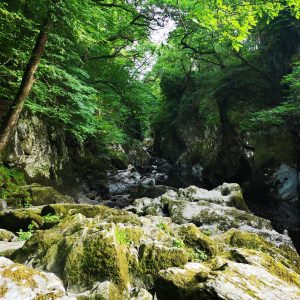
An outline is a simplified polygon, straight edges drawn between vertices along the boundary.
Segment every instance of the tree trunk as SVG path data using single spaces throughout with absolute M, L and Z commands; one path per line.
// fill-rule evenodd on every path
M 7 145 L 14 130 L 17 124 L 24 105 L 25 101 L 31 90 L 32 86 L 34 82 L 34 75 L 39 65 L 42 56 L 45 50 L 45 48 L 48 38 L 48 31 L 50 26 L 51 20 L 50 15 L 42 26 L 37 38 L 36 42 L 29 61 L 24 72 L 21 84 L 18 91 L 11 108 L 7 116 L 0 139 L 0 153 L 4 150 Z

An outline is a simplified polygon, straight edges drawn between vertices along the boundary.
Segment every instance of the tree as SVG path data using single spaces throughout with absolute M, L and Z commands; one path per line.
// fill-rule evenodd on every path
M 48 38 L 48 33 L 51 22 L 51 16 L 49 15 L 42 26 L 36 40 L 35 46 L 33 50 L 29 61 L 25 70 L 19 90 L 16 96 L 9 113 L 7 119 L 6 124 L 4 124 L 4 129 L 0 137 L 0 152 L 4 150 L 7 145 L 12 134 L 17 124 L 24 105 L 25 101 L 29 94 L 31 90 L 32 86 L 34 82 L 34 76 L 38 67 L 43 54 L 45 50 L 46 45 Z

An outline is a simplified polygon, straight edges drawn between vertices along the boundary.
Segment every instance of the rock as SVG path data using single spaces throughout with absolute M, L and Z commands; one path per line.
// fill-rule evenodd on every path
M 18 123 L 17 129 L 3 157 L 3 161 L 11 166 L 22 166 L 28 177 L 32 179 L 41 179 L 39 178 L 50 179 L 53 177 L 58 177 L 58 173 L 62 170 L 64 165 L 68 163 L 70 159 L 67 147 L 65 143 L 65 133 L 61 130 L 57 128 L 51 128 L 41 119 L 36 116 L 32 116 L 25 113 L 21 117 Z
M 70 196 L 64 195 L 55 190 L 53 187 L 45 186 L 40 186 L 36 184 L 32 184 L 32 185 L 23 187 L 25 188 L 23 189 L 27 191 L 31 194 L 30 200 L 30 204 L 35 206 L 44 205 L 55 203 L 74 203 L 74 201 Z
M 216 247 L 211 239 L 203 234 L 194 226 L 191 234 L 185 225 L 175 225 L 169 218 L 155 217 L 139 217 L 135 215 L 101 206 L 82 206 L 81 210 L 67 206 L 64 211 L 64 204 L 57 204 L 48 207 L 56 208 L 56 216 L 64 213 L 59 224 L 51 229 L 44 231 L 37 231 L 22 249 L 13 254 L 13 258 L 20 262 L 25 262 L 30 257 L 33 266 L 55 273 L 61 277 L 70 292 L 78 294 L 91 291 L 95 283 L 108 281 L 114 284 L 119 291 L 123 291 L 128 296 L 131 292 L 130 286 L 136 285 L 151 288 L 159 270 L 173 266 L 180 266 L 187 263 L 189 259 L 207 259 L 215 255 Z
M 111 294 L 117 299 L 152 299 L 148 291 L 156 290 L 159 299 L 244 299 L 241 295 L 247 296 L 252 294 L 254 299 L 268 299 L 262 296 L 292 299 L 299 291 L 300 258 L 294 249 L 288 245 L 281 244 L 277 246 L 258 234 L 232 228 L 222 233 L 209 233 L 193 224 L 175 224 L 171 218 L 158 216 L 138 216 L 122 210 L 117 210 L 102 206 L 63 204 L 54 204 L 44 207 L 40 213 L 41 215 L 54 214 L 60 217 L 59 222 L 55 227 L 47 230 L 37 230 L 22 248 L 11 254 L 14 260 L 21 263 L 30 262 L 33 267 L 57 274 L 71 293 L 80 299 L 111 299 Z M 177 192 L 169 191 L 165 198 L 173 199 L 179 196 Z M 140 208 L 143 212 L 143 205 L 154 208 L 146 201 L 160 201 L 146 198 Z M 221 206 L 230 209 L 236 208 L 228 206 Z M 188 203 L 197 204 L 190 199 Z M 236 291 L 238 298 L 233 297 Z M 228 292 L 228 297 L 223 296 Z
M 0 210 L 3 210 L 7 208 L 7 202 L 5 200 L 1 199 L 0 200 Z
M 27 231 L 30 224 L 34 224 L 36 228 L 37 227 L 41 227 L 42 226 L 44 221 L 41 215 L 40 216 L 41 211 L 41 208 L 31 208 L 27 209 L 17 209 L 4 211 L 0 212 L 0 228 L 3 228 L 13 232 L 18 232 L 21 228 L 23 231 Z
M 134 143 L 130 148 L 128 152 L 128 157 L 131 164 L 136 165 L 145 166 L 149 165 L 150 159 L 151 157 L 148 152 L 146 147 L 142 144 L 138 143 Z
M 278 222 L 286 226 L 283 228 L 295 228 L 299 227 L 300 221 L 300 203 L 298 197 L 298 191 L 300 184 L 300 173 L 297 169 L 290 166 L 284 163 L 282 163 L 279 167 L 275 169 L 270 179 L 271 183 L 271 195 L 276 201 L 276 210 Z
M 149 186 L 137 185 L 139 186 L 134 186 L 129 189 L 130 197 L 128 198 L 135 199 L 142 197 L 155 198 L 160 196 L 170 190 L 173 190 L 173 188 L 162 185 Z
M 207 300 L 222 299 L 226 300 L 243 299 L 251 300 L 256 299 L 264 300 L 273 299 L 285 300 L 288 299 L 294 300 L 299 299 L 300 288 L 299 290 L 300 276 L 294 272 L 292 275 L 295 280 L 291 282 L 282 280 L 278 274 L 271 273 L 256 263 L 252 264 L 238 263 L 221 258 L 217 258 L 215 266 L 209 266 L 200 263 L 196 264 L 187 264 L 182 268 L 170 268 L 159 273 L 159 277 L 155 284 L 158 299 L 205 299 Z
M 145 178 L 141 183 L 142 185 L 149 186 L 155 186 L 155 184 L 156 182 L 154 178 Z
M 153 297 L 147 290 L 143 289 L 133 289 L 135 290 L 131 291 L 131 295 L 130 299 L 133 300 L 153 300 Z
M 24 246 L 25 242 L 26 241 L 14 241 L 10 242 L 2 241 L 0 243 L 0 256 L 10 257 L 14 252 L 20 249 Z
M 24 300 L 39 299 L 75 300 L 74 297 L 67 296 L 64 288 L 60 280 L 54 274 L 38 271 L 28 267 L 14 263 L 10 260 L 0 256 L 0 296 L 2 300 L 20 299 Z
M 297 170 L 284 163 L 280 165 L 280 166 L 275 172 L 273 175 L 273 185 L 278 198 L 284 200 L 291 201 L 293 202 L 298 200 L 298 186 L 300 183 L 300 178 L 298 173 Z
M 14 235 L 15 234 L 9 231 L 4 229 L 0 229 L 0 241 L 9 242 L 17 240 L 17 237 Z
M 153 199 L 147 198 L 136 199 L 133 203 L 133 207 L 130 207 L 130 210 L 140 215 L 154 215 L 169 216 L 175 222 L 180 224 L 189 223 L 193 223 L 200 227 L 201 229 L 211 233 L 217 233 L 224 232 L 232 228 L 235 228 L 259 234 L 263 236 L 268 240 L 278 245 L 283 244 L 293 247 L 291 240 L 288 236 L 279 234 L 272 227 L 270 221 L 256 216 L 250 213 L 244 200 L 240 186 L 236 184 L 231 184 L 226 183 L 210 191 L 193 186 L 191 186 L 185 189 L 181 189 L 177 192 L 170 190 L 161 196 Z
M 204 181 L 203 180 L 203 169 L 204 169 L 202 165 L 198 163 L 199 164 L 195 164 L 192 168 L 192 172 L 193 176 L 195 176 L 199 181 L 200 182 Z
M 108 281 L 103 281 L 105 282 L 98 282 L 94 284 L 93 288 L 89 291 L 82 293 L 78 294 L 74 294 L 74 296 L 78 299 L 83 300 L 104 299 L 102 300 L 119 299 L 124 299 L 124 295 L 118 291 L 117 287 L 112 282 Z
M 243 198 L 242 191 L 239 185 L 234 183 L 229 184 L 224 182 L 223 184 L 215 189 L 210 191 L 193 186 L 189 187 L 185 189 L 179 189 L 179 196 L 181 196 L 189 198 L 193 201 L 198 201 L 202 200 L 207 201 L 211 203 L 218 204 L 225 206 L 233 207 L 250 212 Z

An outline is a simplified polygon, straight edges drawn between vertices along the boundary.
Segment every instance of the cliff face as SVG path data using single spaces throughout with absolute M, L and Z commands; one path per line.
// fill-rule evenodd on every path
M 15 167 L 21 167 L 25 172 L 27 176 L 30 180 L 42 179 L 47 180 L 59 181 L 59 173 L 63 170 L 64 166 L 70 163 L 70 154 L 66 144 L 66 134 L 56 128 L 51 128 L 42 120 L 36 116 L 27 115 L 22 116 L 9 146 L 3 158 L 3 162 Z

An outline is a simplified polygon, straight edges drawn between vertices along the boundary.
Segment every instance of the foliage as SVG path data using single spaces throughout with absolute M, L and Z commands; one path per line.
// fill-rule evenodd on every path
M 44 216 L 43 217 L 44 221 L 47 222 L 58 222 L 60 219 L 61 218 L 57 215 L 55 215 L 50 213 Z
M 8 201 L 11 205 L 23 206 L 27 207 L 30 206 L 30 195 L 28 191 L 24 191 L 22 186 L 26 185 L 25 177 L 23 172 L 19 170 L 11 168 L 8 168 L 0 164 L 0 198 Z
M 116 239 L 119 243 L 119 244 L 124 245 L 129 245 L 130 243 L 131 242 L 129 237 L 126 231 L 120 229 L 116 229 L 115 231 L 115 235 Z
M 173 243 L 172 246 L 178 248 L 184 248 L 185 246 L 184 241 L 180 239 L 175 239 L 174 241 L 173 239 Z
M 209 259 L 209 255 L 204 251 L 197 248 L 194 249 L 189 253 L 191 258 L 195 260 L 204 261 Z
M 62 128 L 81 142 L 90 141 L 108 147 L 115 144 L 130 144 L 132 139 L 142 139 L 149 134 L 152 122 L 158 127 L 175 127 L 193 112 L 192 118 L 197 115 L 205 125 L 219 125 L 219 113 L 214 92 L 223 84 L 227 67 L 236 66 L 242 62 L 263 76 L 272 85 L 269 72 L 276 67 L 270 63 L 276 60 L 272 55 L 268 60 L 269 49 L 267 45 L 273 45 L 273 50 L 280 37 L 275 34 L 262 34 L 269 24 L 276 23 L 284 14 L 296 21 L 300 15 L 300 4 L 298 0 L 275 1 L 234 0 L 202 1 L 178 0 L 99 1 L 95 0 L 39 1 L 18 1 L 1 1 L 0 6 L 0 94 L 2 111 L 8 110 L 16 94 L 22 78 L 23 72 L 33 47 L 38 32 L 47 15 L 51 15 L 53 22 L 46 51 L 36 74 L 36 80 L 25 108 L 41 116 L 53 126 Z M 297 103 L 295 99 L 287 101 L 268 113 L 268 107 L 261 106 L 262 111 L 249 117 L 255 122 L 262 120 L 276 125 L 284 115 L 295 114 Z M 151 32 L 163 25 L 166 18 L 171 18 L 175 25 L 168 40 L 161 45 L 155 45 L 150 39 Z M 290 84 L 291 90 L 296 89 L 297 80 Z M 288 25 L 279 23 L 278 27 L 284 28 Z M 264 38 L 271 35 L 273 40 Z
M 53 27 L 50 33 L 46 53 L 39 67 L 30 97 L 26 103 L 26 109 L 42 116 L 52 125 L 62 127 L 82 142 L 92 137 L 98 142 L 103 144 L 124 143 L 130 138 L 142 137 L 149 127 L 149 119 L 155 111 L 156 96 L 144 85 L 137 79 L 138 73 L 136 59 L 142 56 L 144 51 L 142 44 L 147 41 L 148 35 L 147 19 L 141 16 L 139 20 L 145 22 L 145 26 L 135 26 L 132 22 L 139 12 L 134 4 L 125 4 L 120 7 L 109 7 L 96 1 L 84 0 L 70 0 L 57 2 L 51 6 L 47 1 L 26 1 L 4 2 L 0 4 L 1 29 L 0 38 L 0 74 L 1 80 L 0 95 L 7 108 L 13 100 L 19 86 L 25 66 L 33 46 L 34 38 L 50 8 L 53 20 Z
M 300 64 L 296 63 L 293 68 L 293 72 L 283 77 L 282 83 L 289 87 L 289 91 L 288 95 L 284 101 L 273 107 L 262 110 L 256 112 L 251 114 L 250 120 L 242 124 L 244 130 L 254 130 L 262 127 L 263 126 L 274 126 L 276 127 L 284 125 L 289 120 L 295 119 L 300 117 L 300 99 L 299 95 L 300 89 L 299 81 L 300 75 Z
M 28 227 L 28 231 L 24 231 L 21 229 L 17 232 L 19 239 L 19 240 L 24 241 L 25 241 L 29 240 L 32 236 L 34 232 L 34 228 L 35 228 L 33 224 L 30 224 Z

